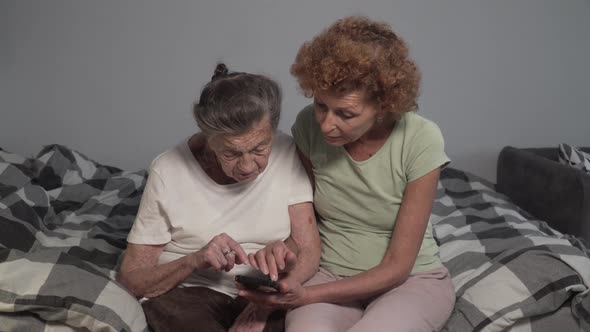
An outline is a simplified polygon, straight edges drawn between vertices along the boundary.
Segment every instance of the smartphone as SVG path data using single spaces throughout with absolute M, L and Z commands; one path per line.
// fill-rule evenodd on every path
M 280 291 L 278 282 L 274 281 L 269 278 L 265 278 L 255 277 L 240 275 L 236 275 L 235 278 L 236 281 L 241 284 L 245 287 L 249 289 L 265 291 L 269 292 L 270 291 Z

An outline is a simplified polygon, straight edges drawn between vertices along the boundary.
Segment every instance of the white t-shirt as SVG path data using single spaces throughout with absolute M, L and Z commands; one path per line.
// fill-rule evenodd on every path
M 271 242 L 288 238 L 290 234 L 290 220 L 287 206 L 305 202 L 313 202 L 313 194 L 311 185 L 296 153 L 295 145 L 289 136 L 277 131 L 274 138 L 272 150 L 267 167 L 252 183 L 220 185 L 213 181 L 204 171 L 191 153 L 187 140 L 160 155 L 152 162 L 149 175 L 136 219 L 127 239 L 129 243 L 150 245 L 167 244 L 159 259 L 159 265 L 175 260 L 202 248 L 215 236 L 224 232 L 239 243 L 247 254 L 255 252 Z M 257 275 L 257 271 L 248 265 L 235 265 L 230 272 L 215 272 L 211 270 L 195 271 L 183 282 L 181 286 L 204 286 L 234 297 L 238 294 L 232 279 L 235 274 Z

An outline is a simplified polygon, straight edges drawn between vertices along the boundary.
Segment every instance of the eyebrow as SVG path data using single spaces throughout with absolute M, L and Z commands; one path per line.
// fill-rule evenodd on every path
M 263 145 L 269 144 L 271 142 L 272 138 L 273 137 L 270 137 L 261 142 L 260 142 L 251 149 L 248 152 L 256 149 Z M 237 152 L 238 153 L 242 153 L 242 151 L 240 150 L 235 149 L 235 146 L 229 146 L 225 145 L 223 150 L 227 152 L 231 152 L 233 153 Z
M 265 140 L 257 144 L 254 148 L 255 149 L 259 148 L 260 146 L 265 145 L 270 143 L 272 139 L 272 137 L 270 137 Z
M 351 107 L 338 107 L 333 110 L 336 111 L 337 111 L 350 113 L 355 115 L 359 115 L 360 113 L 361 112 L 357 112 Z M 317 98 L 319 97 L 314 97 L 314 103 L 318 103 L 320 104 L 327 105 L 320 99 Z
M 348 116 L 352 117 L 354 116 L 358 116 L 363 112 L 358 112 L 351 108 L 338 108 L 334 110 L 336 112 L 345 113 L 347 117 Z
M 352 113 L 356 113 L 352 108 L 346 107 L 342 107 L 340 108 L 336 108 L 335 111 L 347 112 Z

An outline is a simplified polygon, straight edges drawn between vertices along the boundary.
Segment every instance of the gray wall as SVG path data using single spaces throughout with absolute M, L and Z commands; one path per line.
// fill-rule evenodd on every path
M 145 168 L 156 155 L 195 131 L 190 111 L 192 102 L 209 77 L 216 62 L 222 60 L 237 70 L 267 73 L 281 82 L 284 90 L 284 114 L 280 127 L 287 132 L 298 110 L 308 102 L 298 91 L 288 70 L 300 44 L 340 17 L 351 14 L 363 14 L 392 23 L 397 32 L 409 42 L 413 55 L 424 73 L 420 112 L 438 123 L 446 139 L 448 152 L 455 166 L 494 180 L 496 156 L 503 145 L 530 146 L 555 146 L 561 142 L 590 146 L 590 110 L 588 99 L 590 92 L 590 2 L 582 0 L 552 1 L 548 0 L 494 1 L 450 0 L 361 1 L 357 0 L 241 1 L 64 1 L 0 0 L 0 147 L 31 156 L 44 144 L 59 143 L 78 149 L 99 161 L 130 169 Z

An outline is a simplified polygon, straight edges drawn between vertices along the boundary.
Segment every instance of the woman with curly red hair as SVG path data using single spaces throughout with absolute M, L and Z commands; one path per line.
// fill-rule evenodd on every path
M 361 17 L 348 17 L 338 21 L 301 48 L 291 69 L 305 95 L 314 99 L 313 105 L 302 109 L 292 129 L 298 151 L 315 188 L 314 200 L 322 243 L 321 270 L 303 286 L 283 283 L 280 294 L 262 296 L 246 291 L 240 292 L 263 305 L 295 308 L 287 314 L 286 331 L 434 331 L 442 327 L 451 313 L 455 299 L 454 288 L 447 270 L 441 262 L 429 219 L 441 169 L 450 162 L 444 151 L 444 140 L 436 124 L 416 114 L 420 77 L 417 67 L 409 57 L 406 43 L 394 33 L 389 25 Z

